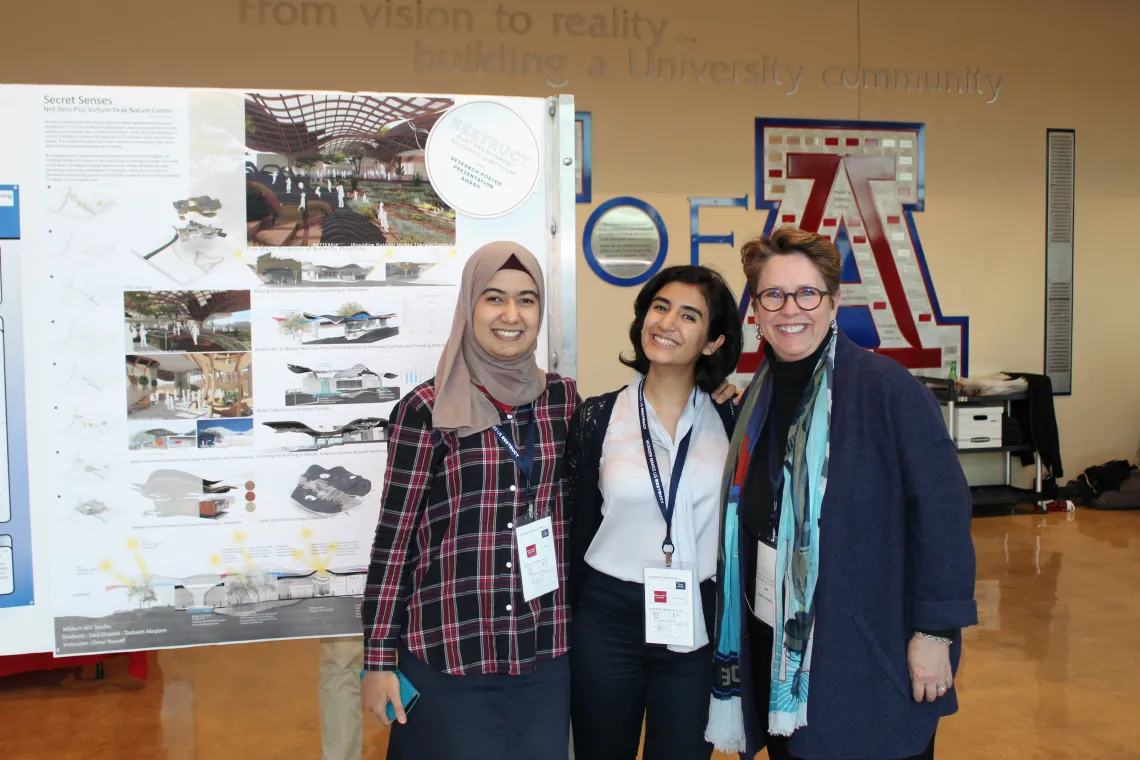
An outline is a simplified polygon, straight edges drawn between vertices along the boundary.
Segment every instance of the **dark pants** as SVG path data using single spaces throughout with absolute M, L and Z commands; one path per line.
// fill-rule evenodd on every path
M 752 653 L 752 672 L 754 689 L 758 704 L 767 709 L 771 677 L 773 634 L 772 629 L 749 613 L 748 622 L 749 648 Z M 798 760 L 788 752 L 789 737 L 769 735 L 766 739 L 769 760 Z M 934 760 L 934 749 L 935 737 L 931 736 L 929 746 L 921 753 L 908 758 L 900 758 L 897 760 Z
M 584 760 L 633 760 L 637 757 L 644 719 L 645 727 L 644 760 L 709 760 L 713 747 L 704 740 L 714 671 L 711 644 L 691 653 L 675 653 L 662 646 L 645 644 L 645 634 L 643 585 L 618 580 L 591 569 L 574 612 L 571 630 L 571 709 L 575 756 Z M 711 580 L 701 585 L 703 611 L 710 637 L 715 609 L 715 586 Z
M 568 656 L 539 661 L 537 669 L 526 675 L 483 675 L 451 676 L 432 669 L 401 647 L 398 666 L 420 693 L 420 699 L 408 714 L 406 724 L 393 723 L 387 760 L 532 760 L 536 758 L 569 760 L 569 702 L 570 674 Z
M 788 753 L 788 737 L 767 737 L 767 748 L 769 760 L 796 760 L 796 758 Z M 908 758 L 904 758 L 899 760 L 934 760 L 934 737 L 932 736 L 928 747 L 921 753 Z

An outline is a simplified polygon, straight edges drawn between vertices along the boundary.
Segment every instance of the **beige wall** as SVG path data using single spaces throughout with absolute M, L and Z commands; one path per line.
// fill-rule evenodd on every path
M 628 51 L 644 54 L 646 41 L 576 38 L 551 34 L 553 13 L 611 13 L 615 4 L 593 0 L 510 4 L 530 14 L 534 27 L 524 36 L 496 32 L 495 0 L 461 0 L 476 25 L 472 34 L 370 29 L 357 2 L 336 2 L 337 24 L 317 24 L 313 4 L 308 25 L 258 25 L 259 0 L 248 0 L 247 23 L 240 23 L 238 0 L 66 2 L 62 1 L 6 3 L 0 34 L 0 80 L 11 82 L 426 91 L 515 95 L 575 94 L 580 109 L 593 112 L 594 204 L 617 195 L 636 195 L 658 208 L 669 227 L 671 264 L 688 261 L 688 196 L 754 196 L 752 127 L 757 116 L 923 121 L 927 126 L 927 204 L 917 223 L 944 314 L 971 316 L 971 369 L 975 376 L 1002 369 L 1041 371 L 1043 347 L 1044 139 L 1047 126 L 1077 129 L 1077 232 L 1074 394 L 1057 402 L 1068 476 L 1103 459 L 1132 456 L 1140 443 L 1140 324 L 1135 305 L 1140 266 L 1129 225 L 1140 219 L 1140 84 L 1140 49 L 1126 32 L 1140 28 L 1140 7 L 1129 0 L 963 0 L 952 4 L 905 0 L 797 0 L 688 3 L 660 0 L 632 8 L 667 24 L 657 54 L 743 61 L 771 58 L 805 67 L 798 93 L 788 97 L 780 87 L 688 82 L 643 82 L 629 77 Z M 605 391 L 627 376 L 614 357 L 622 350 L 633 291 L 604 285 L 579 259 L 579 376 L 585 393 Z M 506 42 L 525 52 L 567 53 L 568 85 L 555 89 L 537 78 L 416 71 L 415 41 L 436 49 Z M 978 96 L 829 89 L 820 80 L 825 67 L 832 65 L 940 70 L 976 67 L 1003 80 L 995 103 Z M 760 212 L 703 210 L 702 232 L 736 232 L 738 242 L 763 227 Z M 735 253 L 725 246 L 706 246 L 701 261 L 721 268 L 741 288 Z M 587 71 L 594 55 L 608 59 L 608 77 L 592 77 Z M 579 233 L 591 208 L 579 206 Z

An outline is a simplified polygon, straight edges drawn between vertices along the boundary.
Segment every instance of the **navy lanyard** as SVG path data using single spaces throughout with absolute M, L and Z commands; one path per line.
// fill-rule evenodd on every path
M 525 482 L 525 496 L 528 509 L 533 508 L 532 498 L 534 489 L 532 481 L 537 424 L 533 412 L 533 404 L 530 408 L 530 421 L 527 426 L 524 449 L 521 454 L 509 436 L 497 425 L 490 427 L 501 445 L 506 449 L 513 459 Z
M 657 503 L 666 523 L 666 535 L 662 545 L 666 567 L 671 567 L 671 559 L 675 549 L 671 540 L 671 528 L 676 502 L 676 498 L 692 432 L 691 427 L 680 443 L 670 479 L 670 488 L 667 501 L 656 457 L 649 434 L 647 413 L 644 392 L 644 381 L 639 388 L 639 415 L 641 431 L 646 460 Z
M 769 525 L 770 529 L 769 544 L 775 546 L 778 533 L 779 508 L 784 480 L 784 463 L 786 455 L 786 445 L 782 451 L 778 444 L 779 440 L 777 415 L 770 412 L 768 424 L 769 443 L 768 452 L 769 456 L 768 477 L 769 475 L 772 502 Z

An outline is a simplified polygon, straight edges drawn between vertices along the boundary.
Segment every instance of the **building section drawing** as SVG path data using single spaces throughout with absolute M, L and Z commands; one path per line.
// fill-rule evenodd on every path
M 837 320 L 844 332 L 863 348 L 891 357 L 912 371 L 945 372 L 956 362 L 961 375 L 967 372 L 968 318 L 942 315 L 913 216 L 925 208 L 923 124 L 760 119 L 756 123 L 756 177 L 757 207 L 769 211 L 767 231 L 788 224 L 829 236 L 842 255 L 842 299 Z M 737 372 L 752 373 L 760 358 L 754 329 L 745 329 L 746 346 Z M 754 318 L 741 309 L 749 326 Z
M 372 486 L 370 481 L 340 466 L 327 469 L 319 465 L 312 465 L 299 477 L 297 485 L 290 495 L 293 501 L 305 510 L 317 515 L 330 516 L 347 512 L 361 505 L 365 496 L 371 492 Z
M 400 399 L 400 386 L 385 386 L 385 380 L 397 379 L 397 374 L 389 372 L 380 374 L 359 363 L 343 368 L 335 365 L 323 364 L 313 367 L 288 363 L 287 368 L 297 379 L 299 387 L 287 389 L 285 395 L 285 406 L 313 406 L 347 404 L 367 404 L 391 402 Z
M 384 276 L 384 269 L 376 264 L 354 263 L 335 264 L 330 262 L 318 262 L 300 257 L 275 255 L 274 253 L 265 253 L 258 256 L 254 270 L 265 285 L 322 287 L 367 286 L 381 285 L 385 283 L 374 278 Z
M 198 291 L 129 291 L 124 294 L 125 336 L 128 353 L 141 354 L 159 352 L 225 352 L 248 351 L 251 347 L 250 294 L 248 290 L 221 291 L 202 290 Z
M 260 254 L 252 268 L 263 283 L 270 286 L 311 287 L 346 287 L 454 286 L 458 284 L 462 271 L 462 261 L 454 248 L 430 248 L 426 254 L 413 260 L 409 254 L 393 262 L 394 251 L 389 248 L 382 252 L 365 249 L 347 256 L 341 255 L 307 256 L 293 248 L 287 253 L 275 251 Z
M 215 520 L 222 517 L 234 508 L 235 492 L 240 490 L 239 486 L 226 483 L 221 480 L 211 480 L 181 469 L 160 469 L 151 471 L 144 482 L 133 484 L 135 491 L 151 503 L 152 507 L 145 515 L 162 518 L 187 517 Z
M 273 318 L 282 334 L 304 345 L 333 345 L 353 343 L 374 343 L 397 335 L 400 329 L 396 322 L 399 315 L 393 312 L 372 313 L 361 310 L 354 310 L 355 304 L 350 304 L 348 308 L 342 308 L 339 314 L 317 314 L 306 312 L 289 312 Z
M 126 355 L 127 411 L 129 420 L 171 420 L 197 418 L 230 418 L 251 416 L 253 412 L 253 353 L 215 353 L 169 354 L 144 356 Z
M 355 419 L 344 425 L 319 426 L 315 428 L 304 422 L 293 420 L 262 421 L 261 424 L 273 430 L 282 440 L 285 451 L 294 452 L 318 451 L 330 448 L 356 444 L 382 443 L 387 441 L 387 420 L 373 417 Z
M 385 284 L 395 286 L 458 286 L 461 277 L 463 260 L 458 257 L 456 251 L 453 249 L 430 260 L 401 260 L 385 262 Z
M 429 131 L 455 100 L 437 97 L 251 92 L 245 98 L 247 243 L 251 246 L 292 247 L 426 246 L 455 244 L 455 213 L 440 198 L 427 179 L 423 153 Z

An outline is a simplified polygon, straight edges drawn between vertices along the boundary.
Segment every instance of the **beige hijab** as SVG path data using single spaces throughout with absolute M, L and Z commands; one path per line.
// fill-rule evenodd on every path
M 517 243 L 501 241 L 487 244 L 476 251 L 464 266 L 451 332 L 438 366 L 435 379 L 436 399 L 433 410 L 433 425 L 439 429 L 456 431 L 460 437 L 477 434 L 500 422 L 498 410 L 477 386 L 482 386 L 496 401 L 513 406 L 525 405 L 538 398 L 545 390 L 545 376 L 536 365 L 535 345 L 514 360 L 502 361 L 491 356 L 479 345 L 472 328 L 473 311 L 480 296 L 496 273 L 514 256 L 536 283 L 541 308 L 545 311 L 545 291 L 543 275 L 536 257 L 528 250 Z

